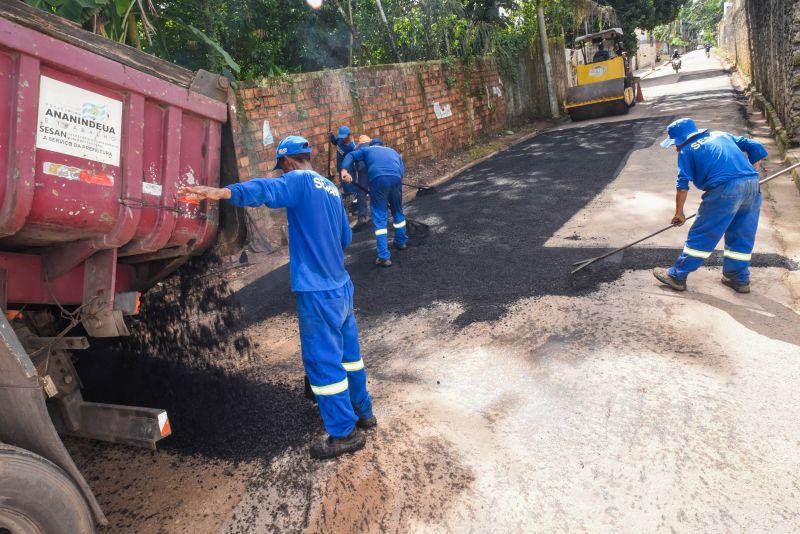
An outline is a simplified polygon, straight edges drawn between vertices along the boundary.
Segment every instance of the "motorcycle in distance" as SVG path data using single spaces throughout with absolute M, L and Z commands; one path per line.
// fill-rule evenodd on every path
M 679 73 L 678 72 L 681 67 L 681 59 L 679 58 L 673 58 L 672 61 L 672 68 L 674 69 L 675 73 Z

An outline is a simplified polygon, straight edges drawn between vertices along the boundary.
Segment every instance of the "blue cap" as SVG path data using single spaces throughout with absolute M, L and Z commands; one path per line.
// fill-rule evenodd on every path
M 349 127 L 345 125 L 343 125 L 339 127 L 337 139 L 343 139 L 349 136 L 351 132 Z
M 708 129 L 698 129 L 692 118 L 682 118 L 676 120 L 669 125 L 667 129 L 668 133 L 668 137 L 661 142 L 660 147 L 666 148 L 672 145 L 683 145 L 692 137 L 708 131 Z
M 288 136 L 281 141 L 277 148 L 276 157 L 276 164 L 273 170 L 277 170 L 280 169 L 280 159 L 284 156 L 288 156 L 306 153 L 312 153 L 312 149 L 305 138 L 298 136 Z
M 379 138 L 375 138 L 370 141 L 369 146 L 385 146 L 385 143 Z

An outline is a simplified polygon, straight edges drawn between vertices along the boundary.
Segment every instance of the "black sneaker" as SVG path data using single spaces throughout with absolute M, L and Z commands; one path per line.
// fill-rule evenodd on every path
M 733 289 L 738 293 L 750 293 L 750 287 L 749 283 L 742 284 L 735 281 L 733 279 L 723 275 L 721 282 L 725 285 Z
M 653 274 L 655 277 L 657 279 L 665 285 L 676 291 L 685 291 L 687 287 L 685 280 L 679 280 L 670 276 L 667 269 L 661 268 L 657 268 L 653 270 Z
M 406 244 L 400 244 L 396 241 L 394 241 L 394 245 L 397 250 L 404 250 L 409 246 Z
M 353 432 L 348 436 L 344 438 L 334 438 L 330 436 L 326 437 L 312 445 L 310 449 L 310 457 L 321 460 L 334 458 L 343 454 L 354 452 L 364 448 L 366 440 L 364 435 L 359 428 L 354 428 Z
M 377 426 L 377 419 L 374 415 L 368 418 L 359 418 L 356 424 L 357 427 L 363 430 L 374 428 Z
M 376 260 L 375 265 L 386 268 L 391 267 L 392 264 L 391 259 L 386 259 L 376 258 Z

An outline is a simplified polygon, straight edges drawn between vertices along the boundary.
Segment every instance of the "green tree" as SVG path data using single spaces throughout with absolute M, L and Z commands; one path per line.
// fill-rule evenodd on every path
M 631 52 L 635 52 L 637 48 L 637 39 L 635 29 L 652 30 L 657 26 L 665 24 L 676 19 L 682 7 L 687 4 L 690 0 L 608 0 L 608 4 L 614 7 L 625 35 L 624 40 L 625 48 Z

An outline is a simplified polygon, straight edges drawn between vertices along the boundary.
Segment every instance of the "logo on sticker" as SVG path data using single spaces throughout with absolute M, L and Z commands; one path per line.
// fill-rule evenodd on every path
M 589 72 L 589 76 L 594 77 L 598 77 L 604 75 L 608 70 L 608 68 L 604 66 L 599 66 L 592 68 Z
M 108 117 L 108 114 L 104 105 L 99 105 L 87 102 L 82 105 L 81 112 L 81 118 L 85 120 L 93 121 L 100 124 L 104 123 Z
M 288 148 L 282 148 L 278 150 L 279 155 L 280 154 L 285 154 L 287 152 Z

